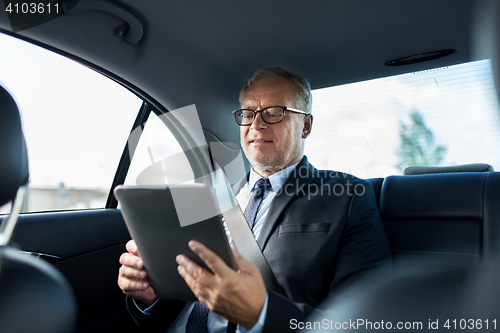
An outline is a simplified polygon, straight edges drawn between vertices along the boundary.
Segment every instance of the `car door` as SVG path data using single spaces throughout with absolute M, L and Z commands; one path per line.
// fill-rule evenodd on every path
M 176 139 L 159 116 L 161 112 L 147 102 L 113 80 L 49 51 L 5 35 L 0 35 L 0 43 L 9 47 L 10 70 L 4 63 L 0 83 L 11 91 L 20 109 L 28 150 L 31 177 L 23 209 L 12 240 L 13 245 L 30 254 L 51 263 L 61 271 L 70 284 L 77 302 L 79 314 L 77 332 L 105 332 L 118 329 L 132 331 L 136 328 L 125 310 L 125 297 L 117 285 L 120 255 L 125 251 L 125 245 L 130 237 L 112 190 L 118 184 L 134 184 L 136 176 L 153 161 L 173 155 L 184 159 L 189 170 L 189 163 Z M 10 207 L 2 207 L 0 213 L 7 213 Z M 135 133 L 131 141 L 129 133 Z M 20 72 L 23 67 L 29 68 Z

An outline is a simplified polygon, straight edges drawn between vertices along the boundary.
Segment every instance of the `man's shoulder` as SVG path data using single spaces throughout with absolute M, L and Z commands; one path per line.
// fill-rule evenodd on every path
M 322 180 L 344 181 L 348 181 L 352 183 L 366 183 L 369 182 L 365 180 L 357 177 L 349 173 L 341 171 L 333 170 L 317 170 L 317 178 L 324 179 Z
M 359 178 L 349 173 L 341 171 L 333 170 L 318 170 L 311 164 L 306 160 L 305 163 L 300 163 L 294 170 L 291 175 L 295 178 L 299 178 L 308 179 L 312 182 L 331 183 L 346 183 L 348 182 L 354 184 L 370 184 L 367 180 Z
M 374 192 L 373 187 L 367 180 L 361 179 L 348 173 L 334 170 L 317 170 L 309 163 L 300 163 L 291 174 L 281 189 L 288 196 L 294 194 L 298 197 L 304 196 L 309 200 L 329 200 L 333 197 L 349 199 L 354 196 L 360 196 L 373 197 Z

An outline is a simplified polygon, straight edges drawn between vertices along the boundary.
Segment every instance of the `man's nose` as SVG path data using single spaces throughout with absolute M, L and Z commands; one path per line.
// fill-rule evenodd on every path
M 267 123 L 265 123 L 262 117 L 262 112 L 257 112 L 254 120 L 251 126 L 252 129 L 258 129 L 263 128 L 267 126 Z

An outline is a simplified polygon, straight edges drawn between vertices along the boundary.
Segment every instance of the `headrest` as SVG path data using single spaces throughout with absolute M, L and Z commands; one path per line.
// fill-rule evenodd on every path
M 403 175 L 411 175 L 428 174 L 443 173 L 466 172 L 494 172 L 494 169 L 491 165 L 483 163 L 476 163 L 472 164 L 469 164 L 453 166 L 445 166 L 441 167 L 431 166 L 412 166 L 408 167 L 404 170 Z
M 26 146 L 22 130 L 20 117 L 18 108 L 15 102 L 9 93 L 4 88 L 0 87 L 0 155 L 2 160 L 0 164 L 0 206 L 14 199 L 19 186 L 26 184 L 29 178 L 28 162 L 27 155 Z
M 13 248 L 0 246 L 0 332 L 7 332 L 67 333 L 73 331 L 77 316 L 77 306 L 70 286 L 60 272 L 53 266 L 41 259 L 37 259 L 22 253 Z

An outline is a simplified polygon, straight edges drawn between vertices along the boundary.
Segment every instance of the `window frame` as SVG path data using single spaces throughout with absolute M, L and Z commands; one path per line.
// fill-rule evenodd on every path
M 138 97 L 143 102 L 134 122 L 130 133 L 146 122 L 151 112 L 154 112 L 164 123 L 178 142 L 185 153 L 189 163 L 192 168 L 195 179 L 206 179 L 210 174 L 212 167 L 209 160 L 207 164 L 207 162 L 202 153 L 198 150 L 192 148 L 195 147 L 194 142 L 189 134 L 183 128 L 179 123 L 160 116 L 170 111 L 144 91 L 130 82 L 111 72 L 91 62 L 57 48 L 24 36 L 21 36 L 8 30 L 0 28 L 0 33 L 4 34 L 37 46 L 60 55 L 92 70 L 112 80 L 126 89 Z M 120 158 L 108 195 L 105 206 L 97 209 L 116 209 L 119 203 L 114 196 L 113 191 L 116 186 L 123 184 L 129 169 L 132 157 L 129 152 L 128 142 L 125 142 L 125 147 Z

